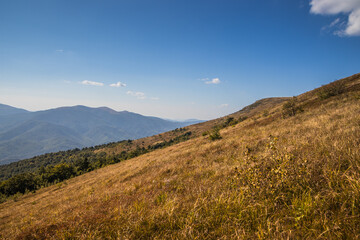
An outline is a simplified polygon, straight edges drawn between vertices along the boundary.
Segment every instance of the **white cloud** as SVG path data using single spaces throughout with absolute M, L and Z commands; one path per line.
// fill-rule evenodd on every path
M 116 83 L 111 84 L 108 86 L 113 87 L 126 87 L 126 84 L 121 82 L 118 82 Z
M 207 84 L 219 84 L 221 82 L 219 78 L 213 78 L 212 80 L 208 80 L 208 79 L 204 82 Z
M 160 99 L 157 97 L 151 97 L 150 99 L 155 101 Z
M 355 35 L 359 36 L 360 34 L 360 8 L 355 11 L 351 12 L 351 13 L 349 16 L 349 20 L 347 28 L 346 27 L 345 33 L 350 36 L 354 36 Z
M 141 92 L 139 92 L 127 91 L 127 94 L 138 98 L 139 99 L 144 99 L 146 98 L 145 93 Z
M 65 51 L 62 49 L 59 49 L 55 50 L 56 52 L 63 53 Z
M 228 107 L 230 105 L 228 104 L 221 104 L 220 107 L 223 108 Z
M 91 81 L 87 80 L 85 80 L 81 82 L 81 84 L 86 85 L 99 86 L 103 86 L 104 84 L 100 82 Z
M 341 30 L 334 33 L 338 35 L 356 36 L 360 36 L 360 0 L 311 0 L 310 4 L 311 6 L 311 12 L 315 14 L 328 15 L 345 14 L 349 15 L 347 23 L 345 27 Z M 339 23 L 340 20 L 335 23 L 336 19 L 329 27 L 332 27 Z

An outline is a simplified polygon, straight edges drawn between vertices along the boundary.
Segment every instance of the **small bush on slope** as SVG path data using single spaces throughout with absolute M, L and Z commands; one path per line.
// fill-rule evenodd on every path
M 303 111 L 302 107 L 300 106 L 299 105 L 296 97 L 293 97 L 292 99 L 288 101 L 283 104 L 282 114 L 284 118 L 294 116 L 298 113 Z
M 220 134 L 220 132 L 218 128 L 214 128 L 209 134 L 209 139 L 213 141 L 216 140 L 218 140 L 222 138 Z
M 335 81 L 323 87 L 318 91 L 318 93 L 317 94 L 319 98 L 323 100 L 343 93 L 344 91 L 345 93 L 345 85 L 343 81 Z

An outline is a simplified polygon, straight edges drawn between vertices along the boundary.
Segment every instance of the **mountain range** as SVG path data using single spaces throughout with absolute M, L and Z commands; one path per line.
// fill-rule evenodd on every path
M 150 117 L 126 111 L 116 111 L 107 107 L 93 108 L 84 106 L 62 107 L 48 110 L 32 112 L 2 104 L 0 104 L 0 164 L 5 164 L 45 153 L 76 148 L 80 148 L 129 139 L 136 139 L 157 134 L 174 129 L 186 126 L 200 121 L 194 120 L 181 122 L 167 120 L 155 117 Z

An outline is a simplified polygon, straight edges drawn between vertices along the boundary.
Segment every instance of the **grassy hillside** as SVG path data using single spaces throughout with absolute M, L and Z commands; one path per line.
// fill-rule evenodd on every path
M 251 105 L 237 112 L 224 117 L 177 129 L 164 133 L 143 138 L 130 141 L 123 141 L 106 144 L 88 148 L 78 149 L 45 154 L 28 159 L 23 160 L 4 165 L 0 165 L 0 181 L 6 180 L 13 176 L 20 174 L 29 172 L 33 173 L 38 171 L 40 167 L 53 166 L 62 162 L 73 163 L 88 158 L 93 165 L 98 165 L 97 161 L 107 158 L 111 160 L 115 157 L 119 160 L 124 159 L 124 152 L 130 155 L 140 149 L 152 150 L 165 147 L 173 144 L 177 142 L 182 141 L 200 136 L 205 133 L 211 132 L 215 128 L 222 128 L 227 125 L 232 124 L 263 113 L 269 108 L 284 102 L 290 98 L 267 98 L 258 101 Z M 25 144 L 15 144 L 12 149 L 23 148 L 30 148 Z M 229 119 L 234 119 L 230 123 Z
M 195 137 L 187 141 L 148 153 L 130 160 L 111 165 L 6 202 L 0 205 L 0 239 L 238 239 L 358 239 L 360 235 L 360 75 L 355 75 L 301 95 L 294 99 L 265 100 L 236 113 L 237 119 L 246 112 L 248 118 L 220 130 L 221 139 L 212 140 L 202 132 L 210 130 L 206 124 L 213 126 L 223 123 L 224 118 L 189 127 Z M 114 154 L 122 149 L 119 145 L 96 150 Z M 148 142 L 155 145 L 154 140 Z
M 143 147 L 154 146 L 165 141 L 170 141 L 175 138 L 180 136 L 187 132 L 191 132 L 190 138 L 195 138 L 203 135 L 210 132 L 215 128 L 222 128 L 227 125 L 227 121 L 232 118 L 234 119 L 234 123 L 240 122 L 252 117 L 256 119 L 258 115 L 261 115 L 265 113 L 269 113 L 269 108 L 273 111 L 278 110 L 282 103 L 292 98 L 284 97 L 275 97 L 273 98 L 267 98 L 259 100 L 252 104 L 235 113 L 219 118 L 205 122 L 200 123 L 189 126 L 164 133 L 148 137 L 135 140 L 131 143 L 134 143 L 130 146 L 123 142 L 113 146 L 104 148 L 98 149 L 94 152 L 97 153 L 104 152 L 108 154 L 116 154 L 120 153 L 125 150 L 126 151 L 133 150 L 139 147 Z M 232 123 L 228 124 L 232 126 Z

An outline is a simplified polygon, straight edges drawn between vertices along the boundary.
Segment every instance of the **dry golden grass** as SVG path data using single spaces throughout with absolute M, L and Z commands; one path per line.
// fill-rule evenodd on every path
M 311 95 L 298 97 L 304 106 L 304 112 L 285 119 L 281 117 L 281 104 L 269 109 L 269 115 L 263 116 L 260 111 L 252 117 L 236 125 L 220 130 L 222 139 L 214 141 L 202 136 L 167 148 L 154 151 L 136 158 L 103 168 L 4 203 L 0 205 L 0 239 L 7 239 L 356 239 L 360 237 L 360 91 L 356 90 L 321 101 Z M 358 77 L 349 82 L 357 87 L 360 81 Z
M 272 113 L 273 112 L 280 108 L 282 103 L 291 98 L 285 97 L 280 97 L 276 98 L 268 98 L 262 99 L 248 106 L 237 112 L 230 114 L 230 115 L 201 123 L 185 127 L 183 131 L 171 131 L 156 135 L 134 140 L 130 145 L 126 142 L 120 143 L 113 147 L 106 147 L 102 149 L 96 150 L 95 153 L 102 152 L 109 154 L 118 154 L 124 151 L 129 151 L 134 150 L 139 147 L 141 148 L 151 146 L 164 141 L 169 141 L 189 131 L 193 134 L 189 137 L 193 138 L 201 136 L 204 132 L 209 131 L 214 127 L 224 123 L 228 117 L 233 117 L 234 119 L 238 119 L 241 117 L 254 117 L 263 114 L 267 110 L 272 109 Z

